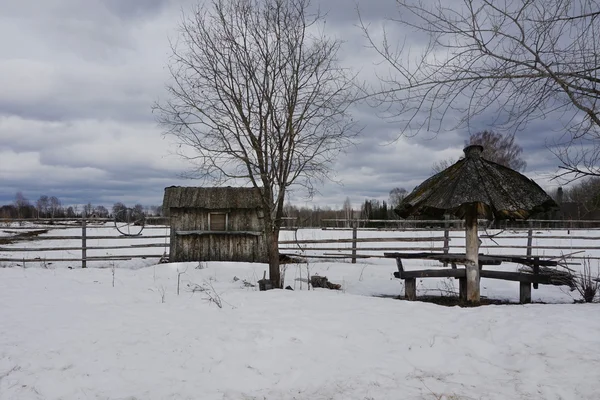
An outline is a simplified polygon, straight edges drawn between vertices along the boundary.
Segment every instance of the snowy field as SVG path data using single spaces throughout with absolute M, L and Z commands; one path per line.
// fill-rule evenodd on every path
M 580 297 L 566 287 L 544 286 L 532 291 L 533 300 L 551 304 L 481 306 L 477 308 L 461 308 L 375 297 L 403 294 L 402 282 L 393 278 L 395 260 L 376 258 L 361 260 L 356 264 L 311 259 L 308 264 L 286 265 L 285 282 L 296 290 L 257 291 L 253 286 L 267 268 L 264 264 L 222 263 L 158 264 L 151 258 L 96 264 L 97 268 L 68 269 L 65 263 L 20 266 L 4 262 L 0 275 L 0 399 L 101 399 L 105 400 L 188 399 L 362 399 L 600 399 L 600 304 L 572 304 Z M 482 279 L 482 295 L 499 299 L 518 300 L 518 283 Z M 305 281 L 308 270 L 343 285 L 342 291 L 308 290 Z M 441 293 L 456 284 L 453 280 L 431 279 L 419 283 L 418 295 Z M 298 239 L 330 237 L 349 238 L 351 232 L 307 230 L 298 232 Z M 542 244 L 574 248 L 598 245 L 592 240 L 546 239 Z M 360 232 L 358 237 L 415 236 L 414 232 Z M 513 237 L 497 243 L 525 245 L 522 232 L 505 232 Z M 481 249 L 488 254 L 524 254 L 524 249 L 490 249 Z M 570 231 L 573 236 L 600 236 L 596 231 Z M 10 246 L 47 246 L 47 242 L 19 242 Z M 369 243 L 363 247 L 409 246 L 405 244 Z M 423 261 L 412 260 L 408 268 L 432 267 Z M 568 232 L 540 231 L 539 236 L 557 236 Z M 419 235 L 436 238 L 442 233 L 421 231 Z M 577 254 L 598 256 L 596 249 Z M 341 244 L 340 252 L 347 253 L 349 244 Z M 515 270 L 519 266 L 507 264 L 501 267 Z M 284 239 L 293 238 L 292 232 L 284 232 Z M 63 230 L 56 236 L 67 236 Z

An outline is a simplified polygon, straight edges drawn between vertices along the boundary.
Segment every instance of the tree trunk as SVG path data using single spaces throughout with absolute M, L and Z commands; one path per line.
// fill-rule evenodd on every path
M 471 303 L 479 304 L 480 300 L 480 277 L 478 257 L 479 243 L 477 228 L 477 205 L 473 204 L 468 209 L 466 213 L 466 219 L 465 223 L 466 229 L 466 257 L 468 261 L 466 265 L 467 293 L 467 301 Z
M 279 263 L 278 235 L 278 230 L 267 227 L 266 232 L 266 236 L 268 252 L 269 264 L 269 278 L 274 288 L 282 288 L 283 282 L 281 282 L 281 277 Z

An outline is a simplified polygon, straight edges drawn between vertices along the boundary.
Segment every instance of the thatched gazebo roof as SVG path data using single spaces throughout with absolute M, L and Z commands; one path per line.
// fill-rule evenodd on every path
M 468 207 L 477 206 L 478 216 L 490 219 L 527 219 L 532 213 L 542 212 L 554 207 L 558 207 L 554 200 L 538 185 L 534 181 L 511 169 L 496 163 L 481 158 L 482 146 L 474 145 L 465 148 L 465 158 L 457 162 L 448 168 L 426 180 L 409 194 L 395 210 L 400 217 L 405 218 L 409 216 L 422 214 L 434 217 L 441 217 L 445 214 L 452 214 L 463 219 Z
M 217 209 L 254 209 L 262 207 L 261 199 L 259 189 L 253 188 L 231 187 L 186 187 L 173 186 L 165 188 L 163 204 L 163 209 L 176 208 L 196 208 L 216 210 Z

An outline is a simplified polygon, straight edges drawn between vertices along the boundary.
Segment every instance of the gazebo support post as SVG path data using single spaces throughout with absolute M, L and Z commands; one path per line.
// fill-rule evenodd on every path
M 475 203 L 467 207 L 465 218 L 466 236 L 466 256 L 467 262 L 466 266 L 467 302 L 475 304 L 479 304 L 480 300 L 480 275 L 478 258 L 479 244 L 477 225 L 477 204 Z

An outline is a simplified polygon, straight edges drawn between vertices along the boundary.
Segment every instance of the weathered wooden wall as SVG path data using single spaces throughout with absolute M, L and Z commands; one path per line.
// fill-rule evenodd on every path
M 268 256 L 262 221 L 256 209 L 211 210 L 195 208 L 170 208 L 170 214 L 171 224 L 170 261 L 174 262 L 195 261 L 230 261 L 253 262 L 268 262 Z M 228 212 L 228 229 L 226 234 L 221 232 L 209 233 L 208 218 L 209 212 Z M 179 235 L 176 233 L 184 231 L 202 231 L 202 234 Z

